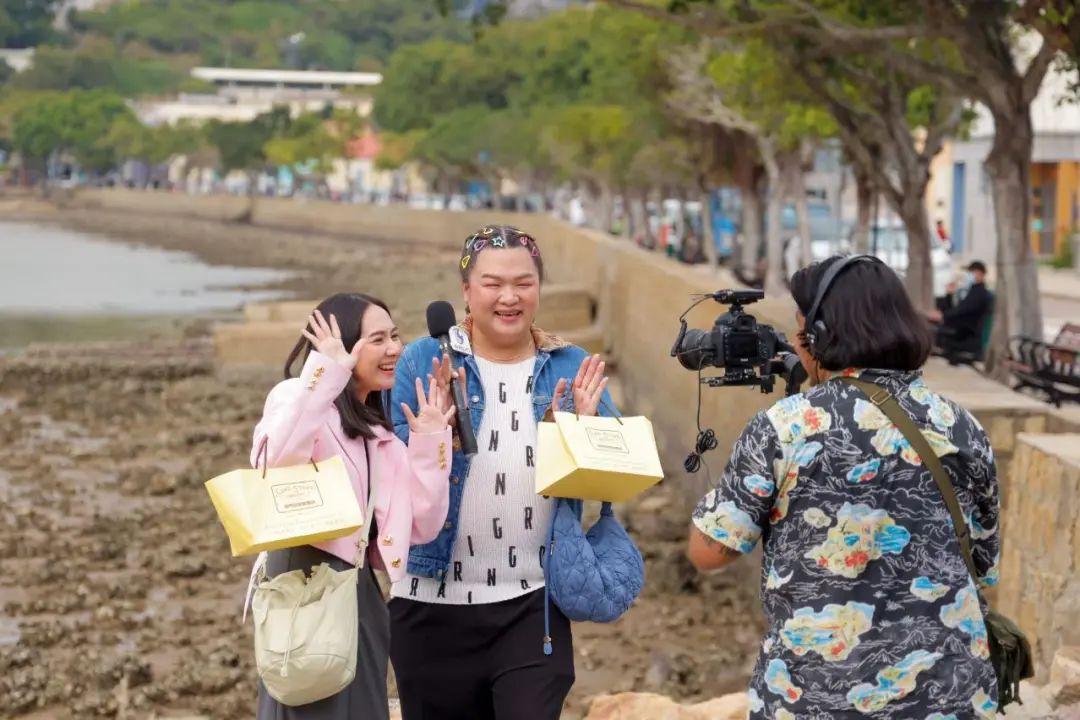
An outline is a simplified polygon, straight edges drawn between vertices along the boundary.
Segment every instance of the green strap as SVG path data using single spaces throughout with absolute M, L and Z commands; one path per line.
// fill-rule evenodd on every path
M 903 410 L 897 401 L 885 387 L 868 381 L 852 377 L 841 377 L 840 380 L 854 386 L 864 393 L 874 405 L 878 407 L 899 430 L 930 471 L 950 513 L 963 558 L 977 590 L 979 587 L 979 579 L 972 556 L 970 531 L 946 471 L 939 458 L 912 418 Z

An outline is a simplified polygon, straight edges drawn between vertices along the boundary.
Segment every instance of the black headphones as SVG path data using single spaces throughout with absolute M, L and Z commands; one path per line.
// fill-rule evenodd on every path
M 862 262 L 870 262 L 880 264 L 885 264 L 875 256 L 862 254 L 845 257 L 833 263 L 826 271 L 820 282 L 809 312 L 805 315 L 804 334 L 812 350 L 817 342 L 819 342 L 828 330 L 823 320 L 818 318 L 821 304 L 831 286 L 842 272 L 852 266 Z

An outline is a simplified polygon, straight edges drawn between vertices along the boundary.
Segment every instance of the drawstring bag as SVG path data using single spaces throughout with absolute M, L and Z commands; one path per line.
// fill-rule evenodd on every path
M 358 651 L 358 605 L 357 584 L 364 565 L 374 507 L 374 477 L 370 446 L 365 445 L 368 467 L 368 498 L 354 568 L 335 572 L 326 562 L 312 568 L 310 578 L 302 568 L 282 573 L 269 580 L 265 579 L 266 552 L 261 553 L 253 568 L 248 590 L 254 623 L 254 646 L 257 672 L 269 695 L 285 706 L 303 705 L 335 695 L 349 685 L 355 677 Z
M 602 503 L 600 519 L 585 533 L 577 510 L 582 501 L 558 498 L 550 532 L 545 566 L 545 622 L 544 653 L 550 655 L 552 651 L 548 602 L 553 601 L 570 620 L 608 623 L 620 618 L 632 605 L 644 586 L 644 563 L 641 554 L 632 540 L 613 514 L 610 501 Z
M 310 578 L 301 570 L 288 571 L 260 584 L 251 603 L 255 630 L 255 657 L 258 674 L 271 697 L 287 706 L 303 705 L 332 696 L 347 687 L 355 677 L 358 642 L 357 585 L 358 567 L 339 572 L 323 563 L 314 568 Z

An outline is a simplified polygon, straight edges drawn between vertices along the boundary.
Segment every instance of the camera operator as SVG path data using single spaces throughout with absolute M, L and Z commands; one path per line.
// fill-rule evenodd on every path
M 997 704 L 997 683 L 989 652 L 982 602 L 970 577 L 946 504 L 932 472 L 885 413 L 887 393 L 912 420 L 942 463 L 955 491 L 972 540 L 975 573 L 985 587 L 997 581 L 999 503 L 994 461 L 988 436 L 968 411 L 928 389 L 919 373 L 933 342 L 926 322 L 917 314 L 896 274 L 874 257 L 832 258 L 795 272 L 791 285 L 799 333 L 795 348 L 813 387 L 784 399 L 752 418 L 734 445 L 726 470 L 694 510 L 687 554 L 701 571 L 722 568 L 763 541 L 762 599 L 768 627 L 750 686 L 750 718 L 990 718 Z M 870 381 L 865 390 L 849 379 Z

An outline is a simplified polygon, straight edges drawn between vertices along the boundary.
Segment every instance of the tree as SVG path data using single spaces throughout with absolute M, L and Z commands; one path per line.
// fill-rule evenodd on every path
M 355 69 L 380 70 L 397 47 L 439 37 L 464 41 L 469 35 L 468 24 L 456 17 L 442 17 L 428 0 L 246 0 L 242 2 L 221 2 L 217 0 L 159 0 L 139 2 L 110 3 L 100 9 L 72 14 L 71 23 L 78 35 L 108 39 L 124 55 L 133 47 L 144 47 L 162 55 L 187 56 L 193 63 L 247 67 L 290 67 L 347 71 Z
M 303 175 L 307 175 L 320 185 L 331 168 L 334 160 L 346 157 L 348 143 L 358 135 L 363 121 L 354 111 L 338 110 L 327 113 L 306 113 L 294 119 L 266 141 L 262 151 L 270 163 L 289 166 Z
M 752 0 L 729 5 L 701 0 L 673 0 L 662 7 L 643 0 L 605 0 L 611 4 L 695 28 L 714 37 L 757 35 L 784 38 L 790 45 L 806 41 L 827 49 L 833 58 L 856 52 L 889 64 L 897 70 L 984 105 L 992 116 L 996 133 L 985 166 L 990 180 L 998 245 L 995 326 L 986 364 L 993 374 L 1004 374 L 999 362 L 1006 349 L 1006 338 L 1018 334 L 1041 338 L 1042 330 L 1038 277 L 1027 226 L 1030 209 L 1030 166 L 1034 139 L 1029 109 L 1051 64 L 1064 52 L 1075 57 L 1080 35 L 1080 15 L 1074 0 L 913 0 L 899 4 L 873 0 Z M 1025 49 L 1017 37 L 1033 38 L 1038 44 L 1024 64 Z
M 277 135 L 284 133 L 291 123 L 288 107 L 279 106 L 261 114 L 249 122 L 231 122 L 211 121 L 206 127 L 206 138 L 216 149 L 223 172 L 241 171 L 246 173 L 249 202 L 246 208 L 236 219 L 240 222 L 249 222 L 253 216 L 258 174 L 265 168 L 267 161 L 265 149 L 269 141 Z
M 0 0 L 0 47 L 21 48 L 33 47 L 52 39 L 55 33 L 52 28 L 53 16 L 60 4 L 59 0 Z
M 43 46 L 37 49 L 32 66 L 11 79 L 16 87 L 35 90 L 108 89 L 125 96 L 167 92 L 179 87 L 186 75 L 186 69 L 156 57 L 121 56 L 111 44 L 103 41 L 89 42 L 79 49 Z
M 375 119 L 383 129 L 399 133 L 423 131 L 413 155 L 438 172 L 442 163 L 440 181 L 471 175 L 496 183 L 508 178 L 527 188 L 544 187 L 555 179 L 580 185 L 587 193 L 590 222 L 606 227 L 635 154 L 647 144 L 660 142 L 672 127 L 660 100 L 666 81 L 659 57 L 682 31 L 635 15 L 601 8 L 574 8 L 533 21 L 509 21 L 483 31 L 473 43 L 430 42 L 400 49 L 390 60 L 385 80 L 376 93 Z
M 827 115 L 819 108 L 793 98 L 801 94 L 801 88 L 791 89 L 792 76 L 768 46 L 753 40 L 741 46 L 718 47 L 708 42 L 674 52 L 670 64 L 676 88 L 669 100 L 670 105 L 695 120 L 720 126 L 731 132 L 740 132 L 753 139 L 764 165 L 769 185 L 766 208 L 766 256 L 768 261 L 765 279 L 767 292 L 780 292 L 784 286 L 781 212 L 783 197 L 793 195 L 797 203 L 805 204 L 805 190 L 802 183 L 803 156 L 806 142 L 832 134 L 833 127 Z
M 858 56 L 829 58 L 819 63 L 803 62 L 801 75 L 831 112 L 851 161 L 858 169 L 857 178 L 869 179 L 904 223 L 908 240 L 908 259 L 905 282 L 909 295 L 919 308 L 926 310 L 933 307 L 933 271 L 930 258 L 931 230 L 924 200 L 931 176 L 930 165 L 948 137 L 957 131 L 965 117 L 963 100 L 944 88 L 929 85 L 909 76 L 889 63 L 861 60 Z
M 15 113 L 12 135 L 12 146 L 31 162 L 39 162 L 48 175 L 49 164 L 63 154 L 68 152 L 86 169 L 99 172 L 110 169 L 117 161 L 115 149 L 107 140 L 110 128 L 120 117 L 131 116 L 131 111 L 118 95 L 102 90 L 42 94 L 30 101 Z

